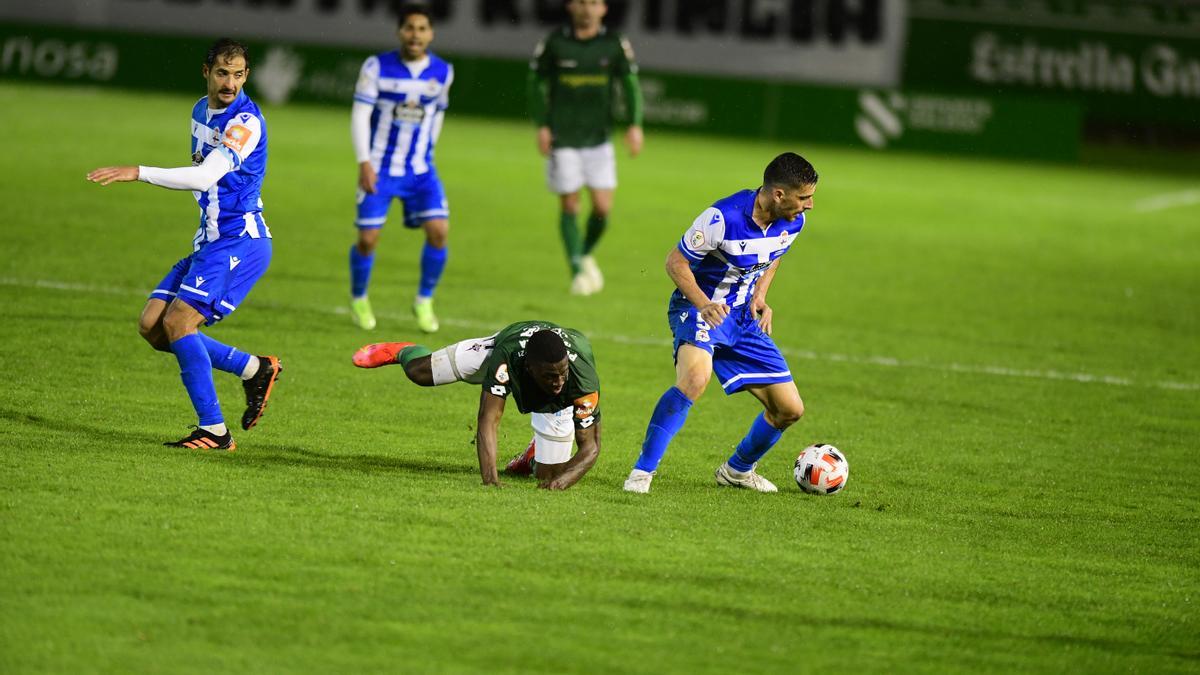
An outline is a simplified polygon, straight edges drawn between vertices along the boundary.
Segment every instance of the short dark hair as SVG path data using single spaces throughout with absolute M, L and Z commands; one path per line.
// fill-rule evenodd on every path
M 433 25 L 432 9 L 426 3 L 410 3 L 402 6 L 399 11 L 397 17 L 397 28 L 402 27 L 410 16 L 415 15 L 421 15 L 427 18 L 431 26 Z
M 796 153 L 790 152 L 785 152 L 772 160 L 767 166 L 764 172 L 763 181 L 764 186 L 775 186 L 793 188 L 803 185 L 815 185 L 818 181 L 819 177 L 813 165 Z
M 527 358 L 534 362 L 549 364 L 559 363 L 567 357 L 567 350 L 561 337 L 552 330 L 542 330 L 533 334 L 529 339 L 526 345 Z
M 227 37 L 223 37 L 215 41 L 209 48 L 206 54 L 205 61 L 205 65 L 210 68 L 214 66 L 219 58 L 223 60 L 229 60 L 237 56 L 243 57 L 248 68 L 250 64 L 250 56 L 247 47 L 242 43 Z

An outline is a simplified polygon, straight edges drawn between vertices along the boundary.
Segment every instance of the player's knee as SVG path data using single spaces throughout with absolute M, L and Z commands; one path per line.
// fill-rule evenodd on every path
M 414 359 L 403 366 L 406 375 L 410 381 L 418 385 L 428 387 L 434 386 L 431 363 L 430 357 L 426 356 Z
M 440 221 L 425 228 L 427 241 L 429 245 L 435 248 L 445 248 L 448 241 L 448 235 L 449 225 L 447 221 Z
M 776 428 L 781 429 L 785 429 L 799 421 L 804 413 L 804 408 L 802 400 L 796 399 L 795 401 L 777 408 L 772 415 Z
M 379 230 L 360 230 L 358 239 L 356 243 L 356 247 L 360 255 L 367 256 L 373 253 L 377 245 L 379 238 Z
M 693 401 L 698 400 L 704 392 L 710 379 L 710 374 L 706 373 L 687 373 L 677 381 L 676 387 L 688 398 Z
M 163 330 L 157 321 L 151 323 L 144 319 L 139 322 L 138 331 L 140 336 L 155 350 L 167 352 L 171 351 L 169 343 Z

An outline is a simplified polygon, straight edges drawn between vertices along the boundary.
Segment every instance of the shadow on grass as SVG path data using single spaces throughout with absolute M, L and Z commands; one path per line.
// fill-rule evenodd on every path
M 368 473 L 400 473 L 475 474 L 479 471 L 468 463 L 450 464 L 412 458 L 361 453 L 342 455 L 314 450 L 295 445 L 252 442 L 231 453 L 211 452 L 213 456 L 224 457 L 232 467 L 284 467 Z M 55 419 L 9 409 L 0 408 L 0 420 L 54 432 L 68 433 L 92 440 L 116 443 L 126 447 L 149 444 L 157 451 L 177 454 L 181 456 L 194 456 L 202 451 L 179 448 L 163 448 L 163 435 L 144 433 L 134 433 L 124 430 L 84 424 L 68 420 Z
M 133 442 L 144 442 L 159 445 L 163 442 L 163 436 L 146 433 L 136 433 L 125 430 L 88 425 L 68 420 L 54 419 L 24 412 L 0 408 L 0 419 L 32 427 L 42 428 L 51 431 L 75 434 L 96 440 L 109 441 L 123 443 L 127 445 Z
M 820 618 L 821 623 L 841 627 L 858 634 L 865 630 L 958 639 L 966 643 L 997 642 L 1010 641 L 1014 642 L 1089 648 L 1119 654 L 1135 654 L 1154 655 L 1196 662 L 1200 660 L 1200 651 L 1140 641 L 1092 637 L 1051 632 L 1043 633 L 1027 633 L 998 629 L 958 627 L 863 617 L 827 617 Z M 734 618 L 748 625 L 752 621 L 765 619 L 797 625 L 813 619 L 810 611 L 804 609 L 788 610 L 775 610 L 767 608 L 741 607 L 731 604 L 714 605 L 693 601 L 678 601 L 670 604 L 681 614 L 690 616 L 715 615 Z M 645 609 L 644 600 L 618 600 L 613 604 L 638 609 Z M 729 579 L 718 579 L 702 576 L 699 581 L 706 584 L 729 584 Z
M 438 463 L 430 461 L 385 455 L 360 454 L 342 455 L 317 451 L 294 445 L 266 444 L 255 443 L 252 447 L 229 454 L 229 459 L 238 466 L 311 468 L 323 470 L 350 471 L 365 473 L 427 473 L 450 474 L 477 474 L 479 469 L 466 465 Z

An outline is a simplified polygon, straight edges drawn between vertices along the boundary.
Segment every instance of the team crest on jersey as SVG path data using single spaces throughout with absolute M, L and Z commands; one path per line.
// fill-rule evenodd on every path
M 707 330 L 698 330 L 695 335 L 697 342 L 709 342 L 710 338 L 709 331 Z
M 502 363 L 497 369 L 494 378 L 498 383 L 503 384 L 509 382 L 508 367 L 506 363 Z
M 785 231 L 780 236 L 779 242 L 781 246 L 786 246 L 789 241 L 789 232 Z
M 440 83 L 436 78 L 431 78 L 426 81 L 425 90 L 425 95 L 431 97 L 436 96 L 440 93 L 441 87 Z
M 704 245 L 705 241 L 704 233 L 700 230 L 695 230 L 690 237 L 690 245 L 693 249 L 697 249 Z

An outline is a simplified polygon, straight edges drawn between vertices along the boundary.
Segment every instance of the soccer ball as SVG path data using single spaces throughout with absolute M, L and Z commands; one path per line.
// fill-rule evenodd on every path
M 808 494 L 831 495 L 844 488 L 848 479 L 849 466 L 844 454 L 835 447 L 828 444 L 818 443 L 805 448 L 796 461 L 794 467 L 794 477 L 799 488 Z

